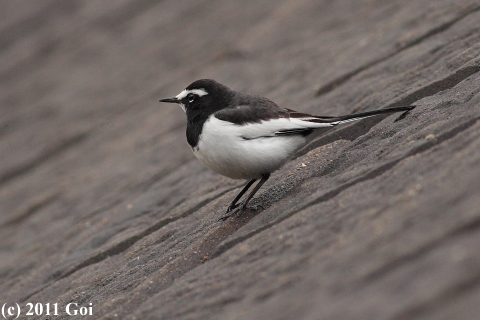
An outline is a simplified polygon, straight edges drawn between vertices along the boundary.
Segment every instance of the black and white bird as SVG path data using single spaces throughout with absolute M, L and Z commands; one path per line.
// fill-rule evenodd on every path
M 194 82 L 176 96 L 159 100 L 162 102 L 179 104 L 187 116 L 186 136 L 195 156 L 205 165 L 215 172 L 233 179 L 250 180 L 229 205 L 222 220 L 244 209 L 250 200 L 258 190 L 269 178 L 271 173 L 279 169 L 297 151 L 307 143 L 307 137 L 316 129 L 335 126 L 381 114 L 410 111 L 414 106 L 390 108 L 336 117 L 326 116 L 315 116 L 280 107 L 270 100 L 264 97 L 235 91 L 213 80 L 202 79 Z M 237 203 L 247 190 L 260 178 L 259 182 L 243 202 Z

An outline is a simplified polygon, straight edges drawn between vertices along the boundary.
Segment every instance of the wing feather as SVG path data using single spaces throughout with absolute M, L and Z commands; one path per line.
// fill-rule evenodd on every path
M 331 122 L 339 121 L 341 119 L 334 117 L 317 117 L 287 109 L 280 108 L 269 100 L 263 100 L 263 103 L 257 103 L 256 106 L 248 105 L 241 105 L 231 108 L 222 109 L 214 114 L 217 119 L 235 124 L 243 139 L 248 140 L 269 137 L 278 137 L 296 135 L 306 136 L 313 132 L 315 128 L 329 127 L 335 125 Z
M 250 99 L 249 104 L 241 104 L 234 107 L 223 109 L 214 113 L 215 118 L 235 125 L 235 130 L 244 139 L 248 140 L 269 137 L 278 137 L 296 135 L 308 136 L 314 130 L 320 128 L 331 127 L 342 123 L 346 123 L 359 120 L 380 114 L 391 113 L 410 110 L 414 107 L 400 107 L 384 109 L 349 115 L 337 117 L 325 116 L 315 116 L 290 109 L 279 108 L 275 103 L 265 98 L 259 97 L 255 99 Z M 252 97 L 246 95 L 245 97 Z

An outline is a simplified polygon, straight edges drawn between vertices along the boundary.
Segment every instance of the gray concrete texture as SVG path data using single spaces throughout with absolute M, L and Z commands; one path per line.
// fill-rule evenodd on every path
M 93 305 L 94 319 L 479 319 L 480 308 L 480 6 L 477 0 L 378 0 L 132 1 L 0 1 L 0 302 Z M 266 96 L 283 106 L 318 115 L 338 115 L 410 104 L 418 106 L 405 116 L 395 115 L 362 121 L 323 132 L 269 180 L 252 201 L 263 208 L 223 222 L 216 221 L 243 183 L 214 174 L 195 159 L 185 140 L 185 116 L 179 107 L 159 104 L 158 99 L 173 95 L 198 78 L 212 78 L 235 89 Z M 55 318 L 42 315 L 39 319 L 72 319 L 63 313 Z

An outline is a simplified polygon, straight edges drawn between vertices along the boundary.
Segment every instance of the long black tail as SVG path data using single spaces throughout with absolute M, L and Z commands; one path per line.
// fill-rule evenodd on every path
M 341 116 L 337 117 L 341 120 L 337 124 L 344 123 L 345 123 L 362 119 L 382 114 L 392 113 L 399 112 L 405 112 L 411 110 L 415 108 L 415 106 L 409 106 L 405 107 L 397 107 L 382 109 L 354 114 Z

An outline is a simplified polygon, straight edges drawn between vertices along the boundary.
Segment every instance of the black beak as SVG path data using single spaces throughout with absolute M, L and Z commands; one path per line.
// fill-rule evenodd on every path
M 173 103 L 179 103 L 179 101 L 176 97 L 172 97 L 170 98 L 166 98 L 159 100 L 160 102 Z

